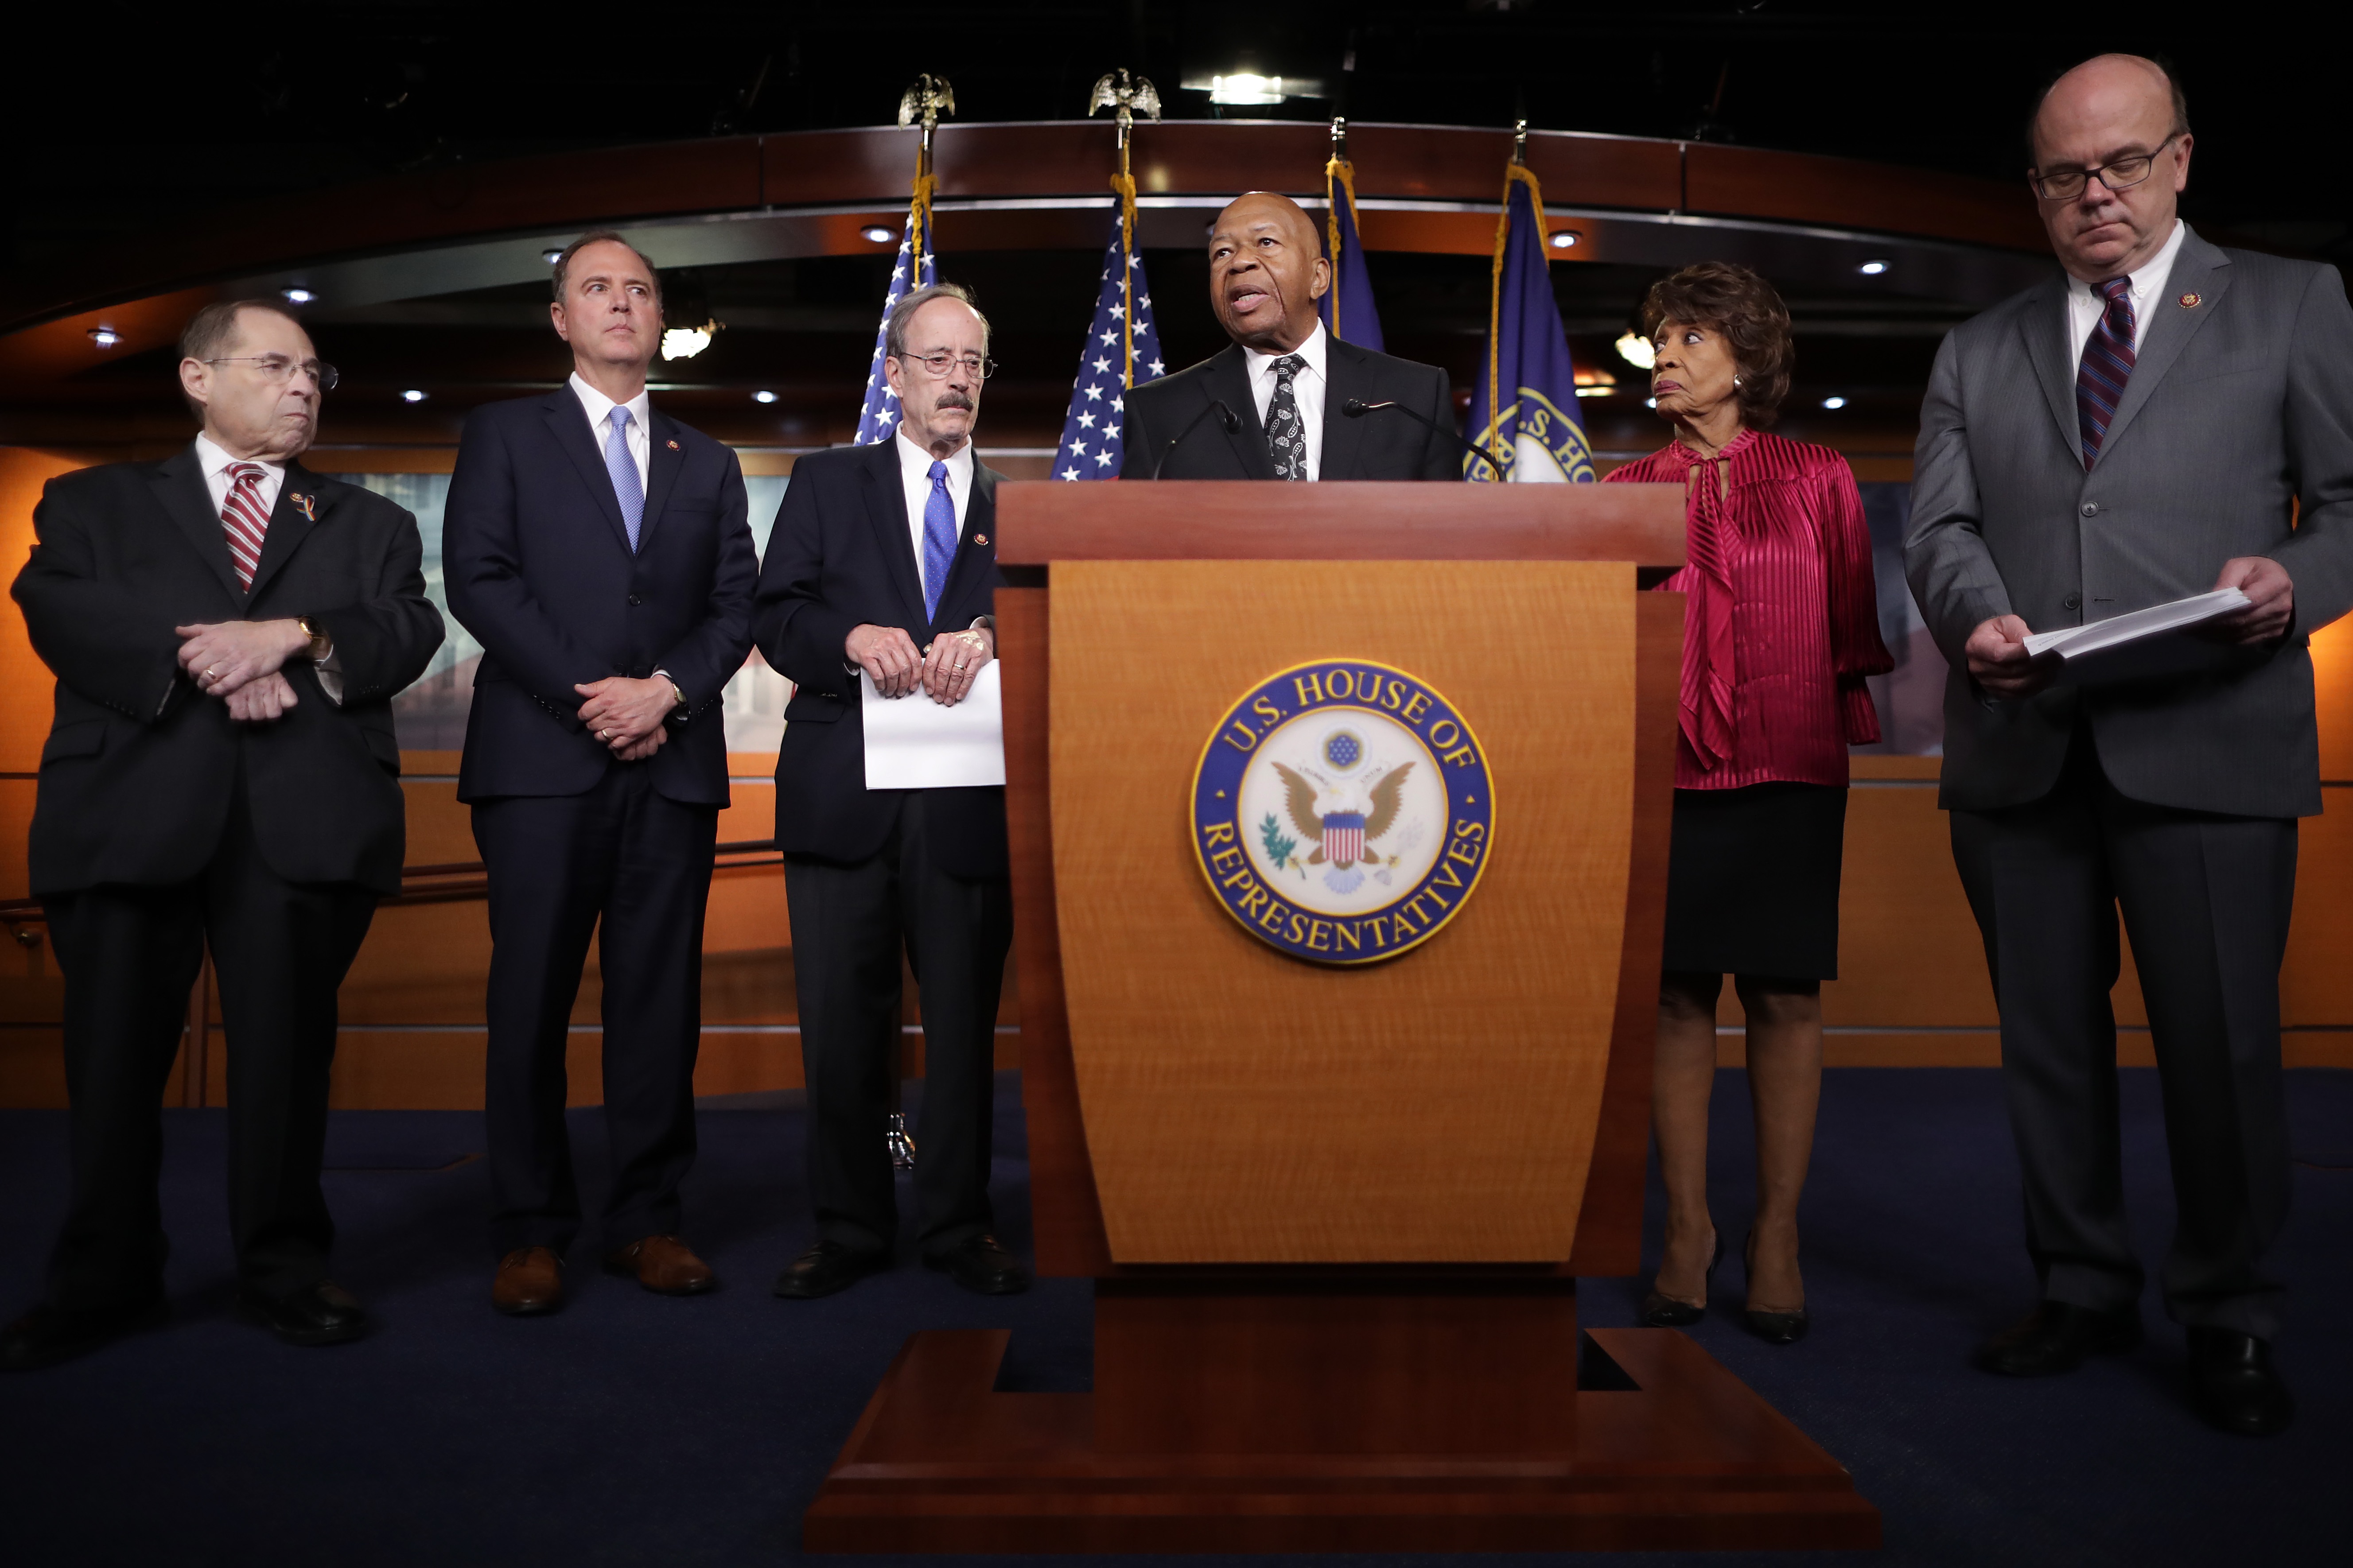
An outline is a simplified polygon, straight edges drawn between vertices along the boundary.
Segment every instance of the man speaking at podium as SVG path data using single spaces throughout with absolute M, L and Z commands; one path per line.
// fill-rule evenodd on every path
M 1460 479 L 1461 463 L 1445 371 L 1378 353 L 1329 336 L 1319 319 L 1317 302 L 1331 288 L 1331 269 L 1315 225 L 1295 203 L 1277 193 L 1246 193 L 1223 209 L 1209 238 L 1210 306 L 1233 343 L 1200 364 L 1129 391 L 1123 479 L 1352 480 Z

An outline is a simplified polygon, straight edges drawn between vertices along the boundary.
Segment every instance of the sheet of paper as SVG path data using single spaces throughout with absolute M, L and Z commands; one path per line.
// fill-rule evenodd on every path
M 2233 588 L 2214 591 L 2082 626 L 2029 635 L 2024 643 L 2031 658 L 2053 652 L 2070 661 L 2193 626 L 2229 614 L 2252 603 L 2242 592 Z
M 1005 782 L 999 666 L 993 658 L 975 679 L 968 694 L 953 707 L 943 707 L 920 689 L 903 698 L 883 699 L 869 675 L 860 673 L 866 786 L 869 790 L 1002 785 Z

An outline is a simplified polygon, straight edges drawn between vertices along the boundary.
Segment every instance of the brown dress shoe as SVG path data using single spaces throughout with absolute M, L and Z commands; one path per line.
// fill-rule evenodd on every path
M 492 1303 L 499 1311 L 513 1316 L 542 1315 L 556 1311 L 563 1304 L 562 1258 L 553 1249 L 543 1245 L 518 1248 L 502 1257 L 493 1280 Z
M 634 1277 L 644 1289 L 658 1293 L 679 1296 L 705 1293 L 716 1288 L 717 1280 L 712 1269 L 676 1236 L 658 1235 L 644 1238 L 607 1254 L 603 1264 L 608 1273 Z

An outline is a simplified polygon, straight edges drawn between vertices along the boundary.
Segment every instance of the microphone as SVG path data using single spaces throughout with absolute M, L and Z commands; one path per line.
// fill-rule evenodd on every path
M 1413 407 L 1393 400 L 1372 402 L 1352 397 L 1345 401 L 1342 406 L 1344 416 L 1358 418 L 1372 411 L 1393 410 L 1403 413 L 1431 430 L 1441 434 L 1478 458 L 1497 467 L 1494 454 L 1472 444 L 1450 426 L 1442 426 Z
M 1239 419 L 1222 400 L 1211 398 L 1164 448 L 1155 462 L 1148 478 L 1156 481 L 1167 458 L 1179 445 L 1194 432 L 1209 415 L 1216 413 L 1223 428 L 1229 437 L 1239 430 Z

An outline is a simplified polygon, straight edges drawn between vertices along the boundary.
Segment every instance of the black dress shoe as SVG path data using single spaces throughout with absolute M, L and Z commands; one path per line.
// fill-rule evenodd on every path
M 2229 1329 L 2192 1326 L 2188 1331 L 2193 1404 L 2203 1419 L 2221 1431 L 2250 1436 L 2272 1436 L 2284 1429 L 2292 1421 L 2295 1405 L 2273 1364 L 2269 1343 L 2251 1335 Z
M 984 1233 L 937 1254 L 926 1254 L 923 1259 L 926 1268 L 947 1272 L 961 1287 L 983 1295 L 1007 1295 L 1023 1292 L 1029 1287 L 1029 1276 L 994 1237 Z
M 323 1280 L 284 1296 L 271 1296 L 251 1288 L 240 1289 L 238 1299 L 239 1312 L 247 1321 L 269 1330 L 284 1342 L 301 1346 L 322 1346 L 352 1342 L 363 1336 L 370 1326 L 366 1312 L 355 1297 L 332 1281 Z
M 2137 1305 L 2103 1312 L 2060 1301 L 2045 1300 L 2026 1319 L 1982 1345 L 1973 1359 L 1978 1369 L 2002 1375 L 2026 1377 L 2059 1374 L 2075 1370 L 2090 1353 L 2125 1352 L 2139 1345 L 2144 1335 Z
M 839 1292 L 868 1275 L 886 1270 L 890 1266 L 889 1254 L 858 1252 L 834 1241 L 819 1240 L 807 1248 L 776 1279 L 774 1295 L 790 1299 L 816 1299 Z
M 0 1330 L 0 1372 L 25 1372 L 53 1366 L 88 1353 L 130 1333 L 161 1325 L 167 1318 L 166 1305 L 160 1298 L 133 1308 L 69 1311 L 44 1302 Z
M 1713 1276 L 1724 1255 L 1724 1238 L 1719 1229 L 1715 1235 L 1712 1258 L 1704 1275 L 1703 1301 L 1695 1305 L 1665 1295 L 1654 1289 L 1645 1295 L 1638 1321 L 1644 1327 L 1686 1327 L 1700 1322 L 1705 1316 L 1705 1300 L 1712 1286 Z
M 1801 1308 L 1794 1311 L 1786 1312 L 1744 1310 L 1743 1324 L 1751 1334 L 1771 1344 L 1789 1344 L 1804 1338 L 1810 1327 L 1807 1310 Z

